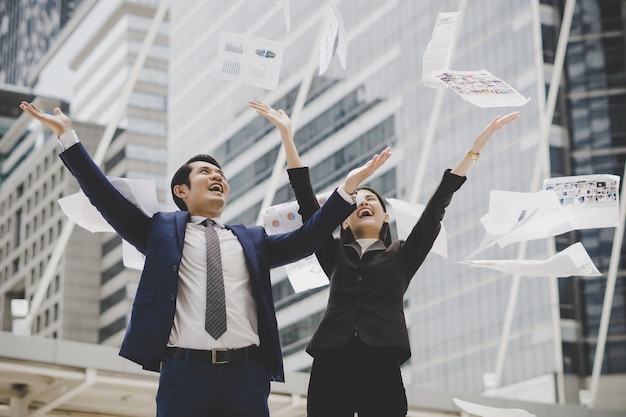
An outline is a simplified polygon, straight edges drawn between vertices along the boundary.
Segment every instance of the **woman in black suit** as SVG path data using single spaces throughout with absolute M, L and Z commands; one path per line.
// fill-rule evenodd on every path
M 343 222 L 339 239 L 330 237 L 316 255 L 330 282 L 329 299 L 325 313 L 307 348 L 307 352 L 314 357 L 309 385 L 307 409 L 309 417 L 352 417 L 355 411 L 359 416 L 385 417 L 406 416 L 407 402 L 400 367 L 410 356 L 409 338 L 403 311 L 403 297 L 412 278 L 430 250 L 440 230 L 440 223 L 455 191 L 465 182 L 467 171 L 478 158 L 483 147 L 494 132 L 518 117 L 519 111 L 505 116 L 494 118 L 477 137 L 454 169 L 446 171 L 438 187 L 430 199 L 421 217 L 406 240 L 391 241 L 388 223 L 389 219 L 384 200 L 376 191 L 368 187 L 361 187 L 356 194 L 357 209 Z M 313 192 L 307 168 L 303 167 L 294 144 L 289 117 L 281 110 L 276 110 L 261 102 L 255 101 L 249 103 L 252 108 L 272 122 L 280 131 L 287 157 L 289 178 L 299 204 L 303 221 L 307 221 L 320 206 Z M 388 147 L 379 156 L 385 160 L 392 154 Z

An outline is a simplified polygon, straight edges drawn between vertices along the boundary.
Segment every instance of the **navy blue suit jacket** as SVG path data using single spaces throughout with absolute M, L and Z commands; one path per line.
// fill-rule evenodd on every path
M 168 341 L 174 318 L 178 284 L 178 268 L 181 260 L 186 226 L 190 216 L 186 211 L 158 212 L 151 219 L 119 193 L 95 164 L 82 145 L 78 142 L 60 154 L 61 159 L 79 183 L 83 191 L 92 203 L 119 234 L 146 256 L 145 264 L 134 301 L 131 318 L 119 354 L 139 364 L 145 369 L 158 371 L 163 353 Z M 261 226 L 229 225 L 225 226 L 236 235 L 243 248 L 257 307 L 260 344 L 260 360 L 268 371 L 272 380 L 283 381 L 284 375 L 281 352 L 270 281 L 270 269 L 302 258 L 311 254 L 323 244 L 328 235 L 355 209 L 335 192 L 324 205 L 307 223 L 297 230 L 289 233 L 268 236 Z

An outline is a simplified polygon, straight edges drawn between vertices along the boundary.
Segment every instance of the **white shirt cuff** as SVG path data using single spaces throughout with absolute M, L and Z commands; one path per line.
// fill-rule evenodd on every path
M 61 146 L 64 151 L 70 147 L 74 145 L 79 142 L 79 140 L 76 133 L 73 129 L 69 129 L 71 130 L 66 131 L 60 136 L 57 139 L 59 142 Z
M 354 204 L 355 202 L 355 196 L 348 193 L 347 192 L 343 187 L 344 186 L 339 186 L 337 189 L 337 193 L 347 202 L 351 204 Z

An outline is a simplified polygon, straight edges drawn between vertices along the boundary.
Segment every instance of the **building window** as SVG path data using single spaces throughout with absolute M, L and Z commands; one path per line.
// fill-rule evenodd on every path
M 126 151 L 124 146 L 122 149 L 121 149 L 114 155 L 105 162 L 104 169 L 105 172 L 108 172 L 119 163 L 124 160 L 126 156 Z
M 123 287 L 118 290 L 107 297 L 100 301 L 100 313 L 103 313 L 126 298 L 126 289 L 127 288 Z
M 287 355 L 297 350 L 301 350 L 308 341 L 320 322 L 324 312 L 320 311 L 304 318 L 302 320 L 280 329 L 279 333 L 283 350 L 283 355 Z
M 121 261 L 120 259 L 117 263 L 110 267 L 108 269 L 101 273 L 101 284 L 103 284 L 107 282 L 111 279 L 113 278 L 126 268 L 124 266 L 122 259 Z
M 126 317 L 122 316 L 110 324 L 104 327 L 99 330 L 99 342 L 102 342 L 110 337 L 116 333 L 122 330 L 126 327 Z
M 15 219 L 14 240 L 14 247 L 16 248 L 21 244 L 22 238 L 22 226 L 23 220 L 22 209 L 18 209 L 15 215 Z
M 104 256 L 120 245 L 121 245 L 122 241 L 121 237 L 119 235 L 115 235 L 110 239 L 103 244 L 101 248 L 102 254 L 102 256 Z
M 278 304 L 281 300 L 294 294 L 295 292 L 288 278 L 283 280 L 273 285 L 272 286 L 272 293 L 275 304 Z

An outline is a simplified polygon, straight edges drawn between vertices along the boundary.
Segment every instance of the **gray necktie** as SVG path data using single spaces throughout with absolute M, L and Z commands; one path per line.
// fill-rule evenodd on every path
M 215 221 L 208 219 L 202 222 L 205 227 L 206 246 L 207 262 L 206 266 L 207 280 L 206 303 L 205 329 L 213 338 L 217 339 L 226 332 L 226 315 L 225 300 L 220 247 L 217 233 L 213 227 Z

